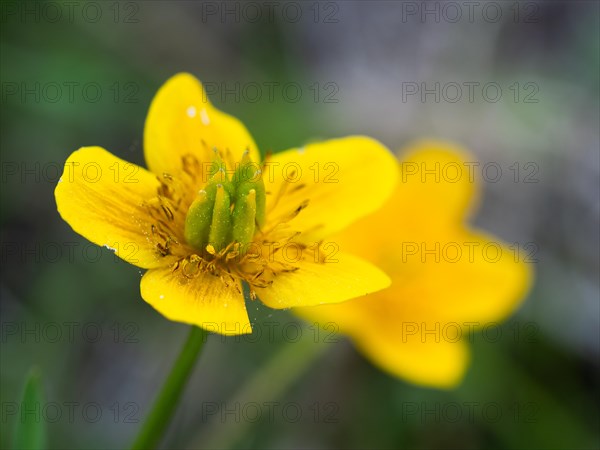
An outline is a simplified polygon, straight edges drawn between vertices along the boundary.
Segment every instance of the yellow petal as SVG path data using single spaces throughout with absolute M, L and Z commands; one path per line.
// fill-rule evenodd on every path
M 203 328 L 209 331 L 225 335 L 232 335 L 247 334 L 252 332 L 242 293 L 236 290 L 234 285 L 227 287 L 221 279 L 208 273 L 201 273 L 195 278 L 186 278 L 180 270 L 174 271 L 170 268 L 149 270 L 143 277 L 140 285 L 142 298 L 169 320 L 195 325 Z
M 431 316 L 454 321 L 474 321 L 482 323 L 504 319 L 523 301 L 532 283 L 532 267 L 525 262 L 528 252 L 507 244 L 488 234 L 469 230 L 465 224 L 465 216 L 471 208 L 470 201 L 477 197 L 475 181 L 466 175 L 454 183 L 442 177 L 438 182 L 433 178 L 409 177 L 399 183 L 397 190 L 383 208 L 359 221 L 343 232 L 332 238 L 342 248 L 377 265 L 392 278 L 392 289 L 399 300 L 415 310 L 426 311 Z M 419 166 L 426 161 L 428 168 L 433 168 L 436 161 L 442 166 L 449 163 L 462 165 L 469 160 L 464 152 L 458 153 L 455 147 L 430 142 L 414 146 L 407 161 Z
M 465 170 L 463 176 L 455 181 L 451 170 L 475 160 L 459 147 L 444 142 L 428 140 L 419 142 L 409 147 L 405 153 L 407 157 L 399 163 L 394 159 L 394 164 L 400 168 L 399 182 L 383 206 L 367 216 L 360 218 L 346 230 L 336 234 L 334 239 L 345 250 L 369 260 L 379 265 L 384 264 L 386 272 L 391 269 L 402 268 L 397 259 L 401 254 L 411 252 L 412 242 L 421 242 L 432 237 L 437 240 L 464 228 L 467 216 L 478 199 L 477 182 L 469 177 Z M 428 169 L 437 173 L 427 174 Z M 304 211 L 299 214 L 298 219 L 303 215 Z
M 457 226 L 465 221 L 478 202 L 478 177 L 477 162 L 461 147 L 443 141 L 431 140 L 422 140 L 411 145 L 403 151 L 401 163 L 400 187 L 396 199 L 396 218 L 401 226 L 420 229 L 425 228 L 445 229 L 450 226 Z
M 453 388 L 462 380 L 470 359 L 468 345 L 462 340 L 452 342 L 441 339 L 437 342 L 433 339 L 411 339 L 397 329 L 391 329 L 386 332 L 368 333 L 358 336 L 354 341 L 356 345 L 372 362 L 391 374 L 416 384 L 441 388 Z
M 405 266 L 404 273 L 397 271 L 391 275 L 398 283 L 397 294 L 431 317 L 435 317 L 460 323 L 475 322 L 479 328 L 488 323 L 503 320 L 515 310 L 524 299 L 531 286 L 533 276 L 531 266 L 523 261 L 529 256 L 525 251 L 512 248 L 489 235 L 465 231 L 452 236 L 430 236 L 418 242 L 421 249 L 417 254 L 410 256 L 404 255 Z M 436 251 L 430 254 L 426 254 L 427 249 Z
M 409 175 L 404 174 L 406 167 L 432 170 L 437 166 L 443 174 L 443 167 L 457 167 L 474 160 L 455 147 L 433 141 L 428 141 L 412 147 L 407 160 L 400 163 L 403 170 L 398 188 L 386 205 L 375 213 L 361 220 L 333 238 L 345 250 L 371 261 L 391 276 L 396 296 L 412 308 L 430 312 L 430 316 L 461 322 L 466 321 L 486 322 L 504 319 L 523 301 L 532 283 L 531 265 L 524 263 L 529 253 L 504 243 L 491 235 L 469 230 L 465 224 L 466 217 L 477 194 L 476 181 L 465 172 L 455 183 L 448 174 L 437 180 L 433 176 Z
M 250 157 L 256 162 L 260 161 L 260 156 L 253 139 L 243 124 L 237 119 L 214 108 L 210 102 L 207 94 L 199 80 L 187 73 L 180 73 L 169 79 L 158 91 L 151 104 L 145 125 L 144 136 L 144 149 L 146 162 L 150 170 L 157 174 L 167 173 L 176 175 L 181 169 L 181 158 L 187 154 L 194 155 L 200 163 L 207 163 L 213 160 L 213 149 L 217 148 L 223 153 L 230 168 L 241 159 L 243 153 L 246 149 L 250 150 Z
M 106 247 L 114 251 L 116 255 L 128 262 L 142 268 L 152 268 L 167 264 L 168 260 L 159 255 L 147 237 L 151 229 L 152 220 L 142 203 L 155 196 L 159 184 L 155 176 L 144 169 L 120 159 L 100 147 L 84 147 L 71 154 L 66 163 L 63 174 L 55 190 L 55 197 L 60 215 L 75 231 L 96 244 Z
M 460 381 L 469 358 L 464 341 L 450 342 L 443 339 L 439 342 L 425 341 L 399 342 L 396 333 L 417 323 L 419 331 L 449 325 L 462 328 L 465 337 L 467 331 L 506 318 L 524 299 L 532 283 L 532 268 L 524 262 L 527 252 L 519 252 L 490 235 L 471 230 L 464 224 L 477 194 L 475 179 L 466 171 L 457 179 L 450 174 L 448 167 L 456 168 L 472 161 L 462 150 L 442 142 L 428 141 L 414 145 L 401 165 L 401 180 L 396 191 L 384 207 L 332 238 L 340 247 L 372 262 L 390 275 L 393 284 L 390 288 L 363 298 L 339 304 L 297 310 L 301 316 L 324 323 L 333 322 L 338 324 L 341 332 L 350 335 L 366 356 L 384 369 L 412 382 L 448 388 Z
M 380 270 L 368 262 L 345 253 L 331 251 L 328 255 L 328 262 L 317 263 L 310 257 L 291 265 L 298 267 L 296 271 L 279 273 L 273 280 L 273 284 L 266 288 L 256 288 L 256 292 L 263 303 L 272 308 L 281 309 L 302 306 L 310 306 L 329 303 L 335 303 L 362 296 L 388 287 L 390 283 L 389 277 Z
M 309 144 L 302 148 L 289 150 L 275 155 L 268 162 L 263 175 L 267 192 L 267 229 L 308 199 L 308 207 L 289 223 L 295 229 L 303 232 L 300 238 L 304 242 L 315 241 L 341 230 L 359 218 L 373 212 L 382 205 L 392 193 L 398 178 L 397 163 L 392 154 L 380 143 L 367 137 L 356 136 L 326 141 L 321 143 Z
M 455 323 L 448 324 L 414 312 L 398 296 L 398 291 L 393 287 L 369 296 L 348 301 L 344 303 L 305 308 L 296 308 L 294 312 L 307 320 L 330 330 L 332 323 L 339 332 L 349 335 L 356 347 L 372 362 L 392 375 L 405 379 L 416 384 L 441 388 L 452 388 L 460 382 L 466 370 L 469 359 L 469 351 L 463 338 L 467 336 L 467 331 Z

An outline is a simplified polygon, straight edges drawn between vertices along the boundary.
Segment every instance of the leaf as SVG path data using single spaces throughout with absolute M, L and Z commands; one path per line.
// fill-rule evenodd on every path
M 21 400 L 19 411 L 19 416 L 17 421 L 13 438 L 13 449 L 17 450 L 40 450 L 46 448 L 46 428 L 41 413 L 43 406 L 43 388 L 39 371 L 35 367 L 28 375 Z

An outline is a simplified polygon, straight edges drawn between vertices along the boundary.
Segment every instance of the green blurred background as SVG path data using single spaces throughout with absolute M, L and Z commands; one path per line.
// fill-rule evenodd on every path
M 56 213 L 53 191 L 65 159 L 81 145 L 100 145 L 123 158 L 143 165 L 142 134 L 147 107 L 159 86 L 174 73 L 188 70 L 208 85 L 213 103 L 245 122 L 263 151 L 277 151 L 313 140 L 353 134 L 369 134 L 396 151 L 415 138 L 432 137 L 455 140 L 469 149 L 481 163 L 495 163 L 505 171 L 498 181 L 484 180 L 484 200 L 474 223 L 512 243 L 535 244 L 537 280 L 528 300 L 503 327 L 499 339 L 473 335 L 473 362 L 462 385 L 453 392 L 422 388 L 392 378 L 370 365 L 339 335 L 337 343 L 322 343 L 312 363 L 299 368 L 313 349 L 314 330 L 304 327 L 300 341 L 292 343 L 298 320 L 288 312 L 267 310 L 254 302 L 248 310 L 263 336 L 224 339 L 211 336 L 164 443 L 165 448 L 506 448 L 599 448 L 599 164 L 599 7 L 597 2 L 430 2 L 355 1 L 333 2 L 195 2 L 189 1 L 63 2 L 1 1 L 1 211 L 2 271 L 0 279 L 2 334 L 0 444 L 8 449 L 20 411 L 13 411 L 31 366 L 39 367 L 46 397 L 38 416 L 47 426 L 49 449 L 122 448 L 132 440 L 187 333 L 187 326 L 167 321 L 139 298 L 140 271 L 77 236 Z M 264 374 L 261 369 L 292 345 L 299 355 Z M 415 86 L 437 89 L 440 96 L 408 93 Z M 252 378 L 257 384 L 240 398 L 236 394 Z M 470 99 L 464 83 L 480 83 Z M 531 183 L 523 180 L 532 167 L 537 169 Z M 451 82 L 464 87 L 457 100 Z M 524 171 L 516 178 L 510 168 L 514 163 Z M 481 92 L 486 83 L 497 83 L 487 92 Z

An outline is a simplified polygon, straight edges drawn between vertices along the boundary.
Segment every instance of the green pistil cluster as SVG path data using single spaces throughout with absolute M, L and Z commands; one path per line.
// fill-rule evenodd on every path
M 208 245 L 212 246 L 217 253 L 233 242 L 239 243 L 239 250 L 242 254 L 253 238 L 257 226 L 262 228 L 265 218 L 266 197 L 261 168 L 251 161 L 246 150 L 240 163 L 237 167 L 231 179 L 228 176 L 225 164 L 217 153 L 208 173 L 209 178 L 204 188 L 199 191 L 197 196 L 190 206 L 186 216 L 184 233 L 187 243 L 199 250 L 204 251 Z

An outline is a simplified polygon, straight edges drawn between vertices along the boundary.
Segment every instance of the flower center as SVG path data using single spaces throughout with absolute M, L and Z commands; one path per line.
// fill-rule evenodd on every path
M 215 155 L 207 170 L 203 171 L 201 163 L 190 153 L 182 158 L 182 171 L 175 176 L 165 173 L 158 177 L 160 184 L 156 197 L 144 202 L 153 220 L 147 236 L 154 244 L 159 256 L 172 258 L 172 270 L 180 272 L 185 279 L 192 279 L 205 272 L 217 277 L 227 286 L 231 286 L 241 293 L 240 281 L 246 281 L 250 287 L 250 298 L 256 298 L 256 288 L 267 288 L 278 274 L 297 271 L 300 259 L 307 259 L 323 263 L 322 241 L 308 245 L 297 240 L 302 231 L 289 224 L 309 205 L 309 198 L 298 194 L 304 191 L 306 186 L 303 182 L 293 186 L 286 180 L 273 192 L 266 192 L 263 180 L 263 166 L 251 161 L 247 151 L 232 171 L 228 172 L 221 153 L 215 150 Z M 291 261 L 283 254 L 290 246 L 294 255 Z M 273 196 L 267 212 L 266 198 L 268 194 Z M 283 202 L 290 203 L 289 208 L 278 208 Z M 268 213 L 271 217 L 267 223 L 265 218 Z M 204 186 L 193 195 L 198 186 Z
M 230 180 L 227 168 L 217 150 L 208 172 L 208 180 L 203 188 L 199 190 L 196 197 L 188 209 L 185 220 L 184 236 L 187 243 L 204 254 L 206 252 L 213 254 L 220 252 L 234 243 L 240 244 L 236 248 L 241 256 L 245 253 L 254 236 L 256 230 L 264 226 L 266 203 L 266 196 L 261 167 L 256 163 L 252 162 L 247 151 L 243 155 L 241 162 L 237 164 Z

